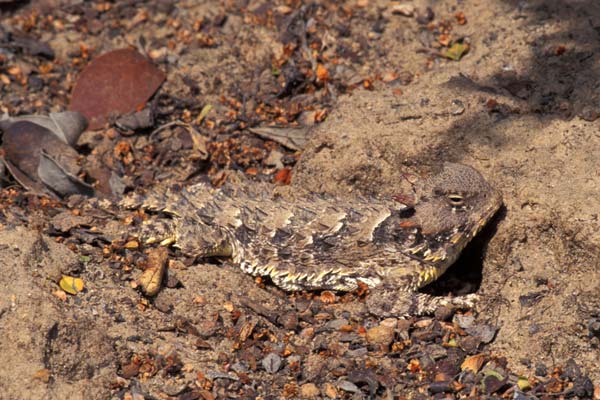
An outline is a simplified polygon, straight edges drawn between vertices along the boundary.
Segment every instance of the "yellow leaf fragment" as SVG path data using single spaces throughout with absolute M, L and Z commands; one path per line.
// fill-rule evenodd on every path
M 458 61 L 469 51 L 470 47 L 468 43 L 459 42 L 455 42 L 449 48 L 442 52 L 442 55 L 447 58 L 456 61 Z
M 478 354 L 466 358 L 461 365 L 461 371 L 470 371 L 475 374 L 479 371 L 483 364 L 485 360 L 486 356 L 485 354 Z
M 69 276 L 63 275 L 59 283 L 61 289 L 70 294 L 75 295 L 80 292 L 84 289 L 84 283 L 82 279 Z
M 195 122 L 196 125 L 200 125 L 201 123 L 208 114 L 212 109 L 214 107 L 210 104 L 208 104 L 204 106 L 194 122 Z
M 484 376 L 492 376 L 500 381 L 501 381 L 505 378 L 503 374 L 500 372 L 493 369 L 488 369 L 484 371 Z
M 528 379 L 525 377 L 520 376 L 517 381 L 517 386 L 518 386 L 520 390 L 525 391 L 529 390 L 533 387 L 532 386 Z

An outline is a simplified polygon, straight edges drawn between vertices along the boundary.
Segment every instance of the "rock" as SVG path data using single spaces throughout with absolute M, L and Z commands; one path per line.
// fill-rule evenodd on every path
M 320 392 L 317 386 L 313 383 L 305 383 L 307 384 L 303 384 L 300 388 L 300 394 L 302 398 L 315 398 L 319 396 Z
M 378 345 L 385 347 L 389 346 L 392 342 L 394 338 L 394 328 L 386 325 L 381 324 L 367 330 L 366 337 L 368 343 Z
M 480 339 L 484 343 L 490 343 L 494 338 L 498 329 L 497 327 L 487 324 L 480 324 L 482 325 L 477 325 L 464 329 L 468 334 L 476 337 Z
M 352 393 L 356 393 L 360 392 L 360 389 L 353 383 L 349 381 L 345 380 L 340 380 L 337 385 L 338 388 L 344 391 Z
M 338 397 L 338 393 L 335 387 L 335 386 L 330 383 L 325 383 L 323 386 L 323 391 L 328 398 L 330 398 L 334 399 Z
M 282 161 L 283 155 L 284 154 L 276 150 L 272 150 L 264 161 L 264 164 L 270 167 L 274 167 L 278 169 L 280 169 L 284 166 Z
M 262 360 L 262 364 L 265 370 L 269 373 L 273 374 L 277 372 L 280 368 L 282 363 L 281 357 L 278 355 L 274 353 L 270 353 Z
M 296 312 L 287 312 L 277 319 L 279 320 L 278 321 L 285 329 L 290 330 L 295 330 L 298 326 L 298 316 Z
M 597 110 L 593 109 L 592 107 L 586 106 L 581 111 L 579 115 L 583 120 L 590 122 L 592 122 L 596 120 L 600 114 Z
M 591 318 L 588 323 L 589 336 L 590 338 L 595 337 L 600 337 L 600 319 L 595 318 Z
M 396 4 L 391 7 L 391 13 L 395 15 L 399 15 L 407 17 L 411 17 L 414 15 L 415 9 L 414 5 L 410 4 Z
M 548 370 L 545 364 L 541 363 L 538 363 L 535 368 L 535 375 L 537 376 L 544 377 L 548 374 Z

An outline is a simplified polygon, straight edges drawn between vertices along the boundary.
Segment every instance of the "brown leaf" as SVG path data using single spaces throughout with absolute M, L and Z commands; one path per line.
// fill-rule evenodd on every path
M 72 173 L 78 173 L 77 161 L 78 153 L 55 135 L 48 129 L 38 124 L 27 121 L 17 121 L 4 128 L 3 143 L 6 159 L 12 163 L 32 179 L 37 179 L 37 173 L 41 152 L 45 151 L 49 154 L 62 156 L 62 164 Z
M 52 113 L 46 115 L 26 115 L 15 117 L 3 117 L 0 121 L 0 129 L 8 129 L 10 125 L 19 121 L 27 121 L 41 126 L 49 130 L 66 143 L 74 147 L 79 137 L 87 127 L 87 121 L 81 113 L 69 111 Z
M 486 359 L 486 354 L 478 354 L 466 358 L 461 365 L 461 371 L 470 371 L 475 374 L 479 371 Z
M 252 333 L 258 321 L 256 319 L 252 318 L 245 322 L 244 323 L 240 329 L 239 337 L 241 342 L 243 342 L 247 340 L 247 339 Z
M 145 57 L 132 48 L 125 48 L 106 53 L 94 59 L 81 73 L 74 87 L 69 108 L 71 110 L 79 111 L 87 117 L 90 129 L 94 130 L 103 126 L 112 115 L 121 115 L 133 112 L 140 108 L 156 91 L 165 79 L 165 74 L 148 61 Z
M 39 194 L 59 195 L 63 196 L 75 193 L 87 195 L 93 195 L 93 188 L 81 181 L 77 176 L 80 170 L 78 163 L 78 153 L 46 127 L 24 120 L 20 120 L 2 127 L 4 133 L 3 138 L 4 160 L 7 167 L 13 176 L 22 186 Z
M 167 249 L 163 247 L 160 247 L 155 249 L 150 250 L 148 256 L 148 268 L 143 273 L 138 280 L 139 285 L 141 286 L 144 293 L 149 296 L 153 296 L 159 293 L 167 263 L 168 253 Z
M 139 373 L 140 367 L 140 363 L 135 361 L 137 361 L 138 360 L 134 360 L 130 363 L 122 366 L 121 365 L 120 376 L 126 379 L 129 379 L 138 375 Z

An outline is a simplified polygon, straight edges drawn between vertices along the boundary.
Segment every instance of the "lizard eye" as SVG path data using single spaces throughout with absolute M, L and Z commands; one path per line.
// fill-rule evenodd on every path
M 464 200 L 462 196 L 458 194 L 449 194 L 447 197 L 450 204 L 450 205 L 460 207 L 458 206 L 462 206 L 464 204 Z

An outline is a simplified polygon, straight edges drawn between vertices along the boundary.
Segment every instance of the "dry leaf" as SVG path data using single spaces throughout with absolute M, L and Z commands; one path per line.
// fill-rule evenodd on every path
M 150 250 L 148 256 L 148 267 L 142 274 L 138 280 L 138 282 L 145 294 L 149 296 L 154 296 L 160 291 L 161 285 L 167 265 L 168 253 L 167 249 L 163 247 L 158 247 L 160 248 Z
M 475 374 L 479 371 L 486 359 L 486 354 L 477 354 L 479 355 L 474 355 L 466 358 L 461 365 L 461 371 L 470 371 Z
M 294 151 L 302 150 L 308 141 L 311 127 L 290 128 L 267 127 L 260 127 L 248 128 L 249 131 L 263 138 L 274 141 Z
M 283 185 L 289 185 L 291 182 L 291 170 L 288 168 L 282 168 L 275 174 L 273 179 L 275 184 L 276 183 Z
M 85 115 L 89 122 L 89 128 L 93 130 L 100 128 L 108 121 L 110 116 L 127 114 L 138 110 L 156 91 L 165 79 L 165 74 L 134 49 L 130 48 L 125 48 L 106 53 L 94 59 L 80 74 L 73 90 L 69 109 L 78 111 Z

